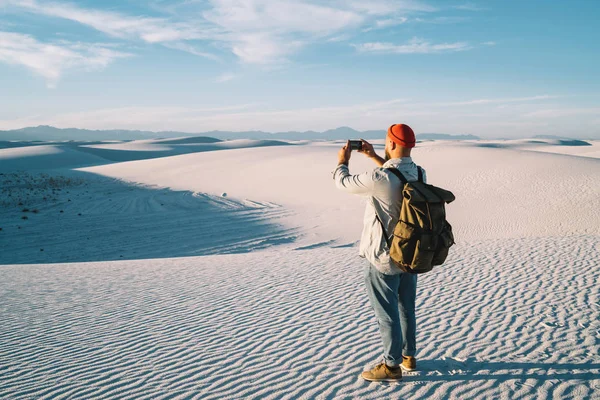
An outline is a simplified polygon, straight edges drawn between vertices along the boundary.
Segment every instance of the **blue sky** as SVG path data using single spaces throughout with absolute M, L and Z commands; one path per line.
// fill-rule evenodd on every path
M 345 125 L 358 129 L 386 129 L 391 123 L 406 122 L 418 132 L 468 133 L 486 137 L 527 137 L 539 134 L 600 138 L 600 31 L 596 26 L 600 13 L 600 1 L 498 0 L 477 1 L 345 0 L 224 0 L 84 1 L 0 0 L 0 129 L 12 129 L 43 124 L 94 129 L 116 128 L 200 132 L 212 130 L 323 130 Z

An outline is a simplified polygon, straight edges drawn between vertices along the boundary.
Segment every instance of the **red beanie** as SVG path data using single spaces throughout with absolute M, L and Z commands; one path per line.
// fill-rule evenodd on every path
M 415 135 L 413 131 L 408 125 L 402 124 L 394 124 L 388 129 L 387 133 L 388 137 L 395 143 L 403 147 L 408 148 L 412 148 L 416 145 L 416 140 Z

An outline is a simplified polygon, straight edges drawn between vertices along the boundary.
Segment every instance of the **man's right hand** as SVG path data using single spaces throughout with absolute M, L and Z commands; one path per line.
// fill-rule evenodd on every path
M 357 151 L 360 153 L 366 154 L 365 155 L 370 158 L 373 158 L 377 156 L 372 145 L 363 139 L 359 139 L 362 141 L 362 149 Z
M 362 149 L 357 151 L 364 154 L 369 158 L 372 159 L 380 168 L 385 162 L 385 160 L 376 154 L 374 150 L 372 145 L 363 139 L 359 139 L 362 141 Z

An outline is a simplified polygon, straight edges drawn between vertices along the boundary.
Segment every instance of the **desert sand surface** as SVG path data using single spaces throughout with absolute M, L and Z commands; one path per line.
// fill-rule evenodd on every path
M 0 377 L 0 398 L 15 399 L 380 399 L 483 399 L 600 398 L 600 141 L 520 140 L 498 141 L 423 141 L 413 151 L 413 160 L 427 170 L 428 182 L 452 190 L 458 199 L 446 208 L 457 239 L 446 264 L 419 278 L 417 313 L 419 370 L 406 374 L 400 384 L 367 383 L 358 374 L 381 359 L 380 337 L 363 285 L 364 260 L 357 256 L 365 199 L 337 191 L 331 176 L 341 142 L 228 141 L 211 143 L 179 139 L 100 143 L 12 143 L 0 149 Z M 364 172 L 375 165 L 358 153 L 349 160 L 351 173 Z M 376 141 L 376 150 L 383 155 L 383 145 Z

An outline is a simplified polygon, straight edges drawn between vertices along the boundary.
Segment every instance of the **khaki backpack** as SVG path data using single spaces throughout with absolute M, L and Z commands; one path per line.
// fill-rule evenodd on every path
M 386 168 L 398 177 L 403 184 L 402 193 L 402 202 L 399 221 L 395 227 L 391 243 L 382 223 L 383 232 L 390 250 L 390 257 L 404 272 L 417 273 L 423 273 L 431 271 L 434 266 L 443 264 L 447 257 L 449 249 L 455 243 L 451 225 L 446 220 L 445 204 L 455 200 L 455 196 L 451 192 L 423 182 L 423 172 L 418 166 L 419 180 L 409 183 L 399 170 L 392 168 Z

